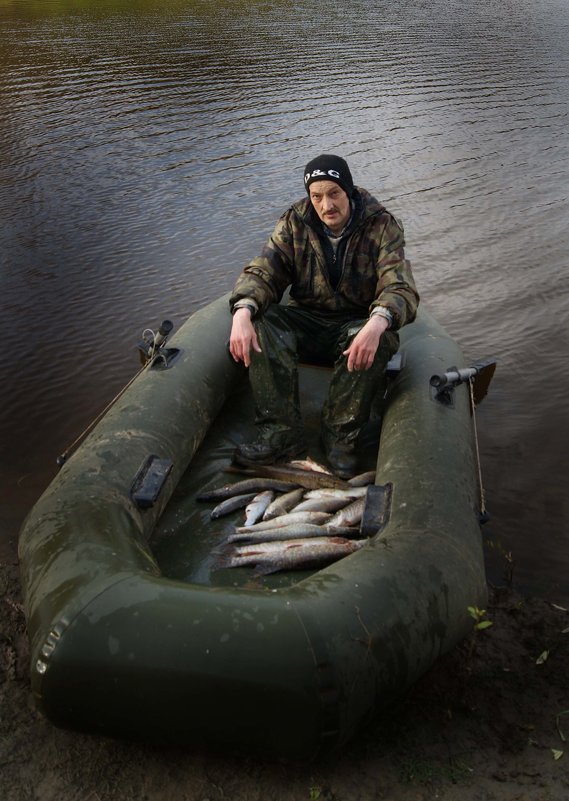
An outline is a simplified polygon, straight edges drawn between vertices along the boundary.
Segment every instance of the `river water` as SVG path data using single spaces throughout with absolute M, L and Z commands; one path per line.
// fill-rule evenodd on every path
M 486 501 L 492 519 L 484 528 L 489 579 L 500 584 L 507 569 L 520 590 L 569 600 L 567 412 L 569 337 L 568 220 L 569 170 L 569 5 L 563 0 L 392 0 L 388 3 L 301 0 L 217 1 L 149 0 L 0 0 L 0 281 L 4 354 L 2 361 L 0 558 L 15 561 L 18 530 L 26 513 L 57 471 L 55 459 L 138 369 L 135 345 L 143 329 L 169 317 L 177 326 L 202 305 L 230 289 L 241 267 L 258 252 L 280 213 L 301 194 L 303 165 L 319 152 L 335 152 L 348 159 L 356 182 L 378 196 L 405 224 L 408 251 L 424 303 L 459 342 L 468 362 L 493 355 L 500 361 L 490 392 L 477 414 Z

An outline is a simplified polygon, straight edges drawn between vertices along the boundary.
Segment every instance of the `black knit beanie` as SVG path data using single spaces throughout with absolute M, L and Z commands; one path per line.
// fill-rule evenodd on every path
M 308 193 L 310 185 L 315 181 L 328 180 L 335 182 L 351 197 L 354 189 L 353 179 L 346 161 L 342 158 L 338 156 L 329 154 L 322 154 L 309 162 L 306 166 L 304 172 L 304 183 Z

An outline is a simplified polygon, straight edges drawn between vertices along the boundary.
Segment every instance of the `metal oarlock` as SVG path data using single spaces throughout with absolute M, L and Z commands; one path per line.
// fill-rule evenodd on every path
M 174 326 L 170 320 L 164 320 L 156 333 L 151 329 L 144 329 L 142 336 L 142 341 L 138 343 L 139 351 L 142 365 L 145 366 L 152 361 L 152 366 L 161 366 L 165 368 L 169 366 L 171 361 L 178 353 L 178 349 L 165 348 L 166 342 Z
M 434 399 L 448 407 L 454 406 L 454 389 L 461 384 L 468 384 L 469 395 L 474 432 L 475 449 L 480 497 L 479 524 L 483 525 L 489 521 L 490 516 L 486 508 L 481 466 L 476 420 L 475 408 L 487 394 L 488 388 L 495 371 L 497 362 L 496 358 L 488 358 L 470 367 L 460 369 L 456 367 L 450 367 L 446 372 L 431 376 L 430 383 Z
M 474 401 L 477 406 L 487 394 L 488 387 L 496 369 L 497 360 L 492 357 L 477 363 L 470 367 L 463 368 L 451 367 L 441 374 L 436 374 L 431 377 L 430 382 L 434 399 L 448 406 L 452 406 L 454 402 L 453 391 L 460 384 L 472 382 Z

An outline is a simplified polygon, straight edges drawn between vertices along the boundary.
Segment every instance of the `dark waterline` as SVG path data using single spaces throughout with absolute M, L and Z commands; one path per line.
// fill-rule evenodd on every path
M 279 214 L 302 192 L 300 177 L 305 162 L 318 152 L 339 152 L 349 160 L 357 182 L 374 192 L 405 224 L 409 253 L 425 304 L 458 340 L 468 361 L 497 355 L 499 371 L 477 417 L 487 505 L 493 518 L 484 529 L 490 578 L 499 582 L 512 554 L 515 584 L 526 591 L 569 598 L 567 508 L 568 467 L 565 452 L 568 380 L 563 369 L 569 349 L 567 273 L 569 10 L 561 0 L 479 3 L 403 0 L 378 7 L 363 3 L 301 3 L 139 2 L 10 2 L 0 1 L 0 278 L 4 337 L 0 559 L 16 560 L 17 533 L 22 519 L 56 471 L 55 459 L 138 369 L 135 345 L 143 328 L 169 317 L 178 325 L 195 310 L 229 289 L 242 266 L 259 250 Z

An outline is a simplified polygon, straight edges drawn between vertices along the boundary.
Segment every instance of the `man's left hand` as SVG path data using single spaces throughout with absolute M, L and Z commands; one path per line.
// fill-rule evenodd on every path
M 347 368 L 349 372 L 369 369 L 372 365 L 382 336 L 389 325 L 388 321 L 380 315 L 376 315 L 371 317 L 354 338 L 348 348 L 342 353 L 347 357 Z

